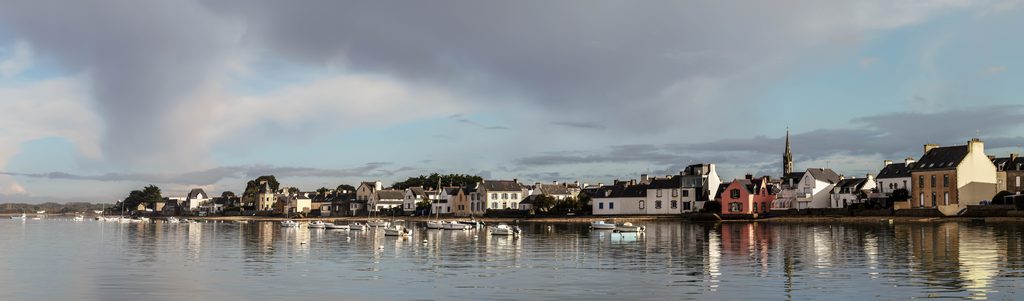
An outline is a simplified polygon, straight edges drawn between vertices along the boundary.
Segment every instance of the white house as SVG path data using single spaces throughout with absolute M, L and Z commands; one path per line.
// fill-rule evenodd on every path
M 915 161 L 914 159 L 909 157 L 902 163 L 894 163 L 889 160 L 884 160 L 884 166 L 878 174 L 876 178 L 876 188 L 881 197 L 886 198 L 892 195 L 893 192 L 899 189 L 905 189 L 908 193 L 911 189 L 911 169 Z
M 519 209 L 519 202 L 526 198 L 528 192 L 524 186 L 519 183 L 517 179 L 510 180 L 484 180 L 478 183 L 475 189 L 484 199 L 487 209 L 497 210 L 500 209 Z
M 795 209 L 822 208 L 829 208 L 831 201 L 831 195 L 832 188 L 843 178 L 831 169 L 823 168 L 810 168 L 805 171 L 803 176 L 796 187 Z
M 312 209 L 312 201 L 308 193 L 302 193 L 300 192 L 287 196 L 287 204 L 285 210 L 285 212 L 289 214 L 300 213 L 309 213 Z
M 648 185 L 642 184 L 636 184 L 634 180 L 627 182 L 618 182 L 612 186 L 603 186 L 591 195 L 592 215 L 634 215 L 647 213 L 647 199 Z
M 196 188 L 191 190 L 185 199 L 185 202 L 189 211 L 196 211 L 199 207 L 211 199 L 204 190 L 200 188 Z
M 552 184 L 535 183 L 532 190 L 529 191 L 529 195 L 547 195 L 552 197 L 557 200 L 563 200 L 571 197 L 575 197 L 575 195 L 571 193 L 568 184 L 556 182 L 555 180 Z
M 361 182 L 356 191 L 356 200 L 361 201 L 370 201 L 374 196 L 375 192 L 383 189 L 382 182 L 380 181 L 376 181 L 374 182 Z
M 865 178 L 852 178 L 840 180 L 833 188 L 831 192 L 831 208 L 845 208 L 850 205 L 865 202 L 871 192 L 875 187 L 876 183 L 873 175 L 867 174 Z
M 403 212 L 407 214 L 412 214 L 416 209 L 417 203 L 427 199 L 426 190 L 421 187 L 412 187 L 405 189 L 405 193 L 403 205 Z
M 715 164 L 706 163 L 687 166 L 681 174 L 682 189 L 680 193 L 680 210 L 685 213 L 702 209 L 705 202 L 713 199 L 722 181 L 718 175 Z
M 369 203 L 369 209 L 376 212 L 387 209 L 400 208 L 404 205 L 405 197 L 405 192 L 401 190 L 386 189 L 376 191 Z

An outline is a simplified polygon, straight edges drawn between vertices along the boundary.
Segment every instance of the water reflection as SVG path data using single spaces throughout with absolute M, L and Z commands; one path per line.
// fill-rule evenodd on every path
M 411 222 L 405 226 L 415 228 L 412 238 L 386 237 L 380 228 L 357 231 L 281 227 L 274 222 L 169 224 L 161 222 L 127 224 L 46 220 L 42 221 L 0 221 L 0 287 L 0 300 L 53 299 L 113 300 L 143 297 L 153 300 L 206 299 L 318 299 L 335 297 L 345 299 L 633 299 L 762 299 L 819 299 L 823 296 L 857 299 L 900 299 L 938 297 L 969 299 L 1015 299 L 1024 269 L 1024 225 L 1008 224 L 866 222 L 857 224 L 695 223 L 677 222 L 648 223 L 646 233 L 620 233 L 588 229 L 586 224 L 522 223 L 523 237 L 489 235 L 486 229 L 459 231 L 426 229 Z M 286 294 L 297 287 L 306 292 L 302 295 Z

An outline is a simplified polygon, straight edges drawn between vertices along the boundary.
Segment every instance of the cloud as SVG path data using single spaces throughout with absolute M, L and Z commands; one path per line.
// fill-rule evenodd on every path
M 1002 73 L 1008 70 L 1009 69 L 1005 66 L 992 66 L 985 69 L 985 73 L 990 74 L 995 74 Z
M 1024 142 L 1023 138 L 1011 135 L 1024 125 L 1024 105 L 996 105 L 933 113 L 898 112 L 854 118 L 849 128 L 829 129 L 815 129 L 790 135 L 797 164 L 822 164 L 827 161 L 834 166 L 858 171 L 875 169 L 873 165 L 863 166 L 864 158 L 882 158 L 895 159 L 920 155 L 922 144 L 933 143 L 943 145 L 964 144 L 970 138 L 982 133 L 988 149 L 1017 146 Z M 736 172 L 776 172 L 784 146 L 784 136 L 773 137 L 759 136 L 690 143 L 618 145 L 601 151 L 575 151 L 545 152 L 516 159 L 513 163 L 526 170 L 586 164 L 620 164 L 635 163 L 663 167 L 653 174 L 671 174 L 694 162 L 708 162 L 728 166 Z
M 389 176 L 399 171 L 409 170 L 406 168 L 401 168 L 395 171 L 390 171 L 383 168 L 391 164 L 387 162 L 372 162 L 358 167 L 343 169 L 328 169 L 304 167 L 291 167 L 263 165 L 229 166 L 219 167 L 198 171 L 175 174 L 157 173 L 109 173 L 98 175 L 81 175 L 62 172 L 36 173 L 0 172 L 0 174 L 9 176 L 61 180 L 95 181 L 104 182 L 138 182 L 160 184 L 196 185 L 201 186 L 214 184 L 226 179 L 251 179 L 263 175 L 275 175 L 278 179 L 311 177 L 332 178 Z
M 585 129 L 599 130 L 603 130 L 607 128 L 605 125 L 593 122 L 583 122 L 561 121 L 555 121 L 550 123 L 552 124 L 569 127 Z
M 0 78 L 9 78 L 17 75 L 28 69 L 32 65 L 33 61 L 32 54 L 27 43 L 19 42 L 14 44 L 13 49 L 7 51 L 7 58 L 0 60 Z M 0 49 L 0 54 L 4 54 L 3 49 Z
M 465 124 L 472 125 L 472 126 L 487 130 L 506 130 L 510 129 L 508 127 L 492 125 L 485 125 L 468 119 L 462 118 L 456 118 L 456 121 Z

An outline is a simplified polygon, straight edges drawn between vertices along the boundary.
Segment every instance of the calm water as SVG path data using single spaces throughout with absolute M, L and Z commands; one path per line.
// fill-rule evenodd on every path
M 0 300 L 375 300 L 661 300 L 682 299 L 719 300 L 752 299 L 835 300 L 934 298 L 1024 300 L 1024 225 L 967 223 L 822 225 L 733 223 L 709 225 L 675 222 L 648 223 L 648 233 L 637 235 L 588 230 L 585 224 L 523 224 L 524 238 L 498 237 L 475 231 L 416 230 L 412 239 L 389 238 L 376 231 L 357 232 L 282 228 L 275 223 L 131 224 L 50 219 L 21 221 L 0 219 Z

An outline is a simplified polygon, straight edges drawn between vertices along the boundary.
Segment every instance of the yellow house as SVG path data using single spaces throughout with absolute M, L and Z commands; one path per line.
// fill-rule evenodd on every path
M 943 147 L 933 144 L 924 145 L 924 154 L 911 169 L 912 192 L 909 207 L 914 208 L 935 208 L 939 210 L 945 215 L 954 215 L 969 205 L 978 205 L 983 201 L 989 201 L 997 192 L 997 181 L 996 168 L 989 157 L 984 153 L 984 144 L 982 140 L 974 138 L 965 145 Z

